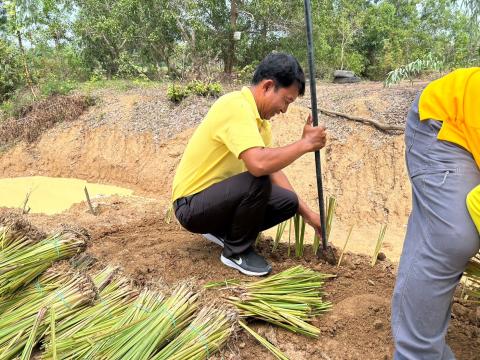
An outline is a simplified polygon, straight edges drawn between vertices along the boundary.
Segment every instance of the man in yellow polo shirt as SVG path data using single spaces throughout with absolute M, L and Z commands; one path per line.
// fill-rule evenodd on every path
M 392 331 L 395 343 L 395 360 L 412 359 L 450 360 L 456 358 L 444 340 L 448 325 L 453 295 L 468 261 L 479 250 L 479 234 L 472 219 L 478 221 L 479 198 L 474 189 L 480 182 L 480 67 L 457 70 L 429 84 L 415 101 L 407 117 L 405 134 L 407 166 L 412 186 L 412 207 L 392 301 Z M 466 200 L 472 212 L 472 218 L 467 209 Z
M 286 112 L 288 107 L 305 89 L 305 78 L 302 68 L 293 56 L 281 53 L 267 55 L 254 72 L 251 86 L 222 96 L 213 105 L 190 139 L 176 172 L 173 184 L 172 200 L 176 216 L 182 226 L 191 232 L 203 234 L 205 238 L 223 247 L 220 259 L 226 265 L 248 275 L 257 276 L 266 275 L 271 271 L 271 267 L 266 260 L 255 252 L 252 246 L 259 232 L 276 225 L 298 213 L 320 234 L 320 217 L 298 198 L 287 178 L 281 170 L 306 153 L 320 149 L 325 145 L 326 135 L 324 126 L 313 127 L 309 116 L 300 140 L 286 146 L 273 148 L 269 119 L 277 114 Z

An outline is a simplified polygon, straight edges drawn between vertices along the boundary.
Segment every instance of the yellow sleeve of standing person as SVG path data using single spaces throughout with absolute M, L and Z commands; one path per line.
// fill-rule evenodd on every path
M 467 196 L 466 201 L 467 207 L 470 215 L 476 227 L 480 234 L 480 185 L 478 185 L 473 189 L 471 190 Z

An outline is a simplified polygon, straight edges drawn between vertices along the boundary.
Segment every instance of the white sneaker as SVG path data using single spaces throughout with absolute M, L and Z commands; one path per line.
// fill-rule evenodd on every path
M 210 241 L 222 247 L 223 249 L 224 245 L 224 239 L 218 236 L 208 233 L 204 234 L 202 234 L 203 237 L 209 241 Z

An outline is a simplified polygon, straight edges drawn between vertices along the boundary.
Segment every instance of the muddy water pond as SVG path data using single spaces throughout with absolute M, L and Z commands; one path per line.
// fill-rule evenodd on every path
M 28 195 L 28 200 L 26 208 L 30 208 L 30 213 L 38 213 L 53 214 L 60 213 L 71 207 L 74 203 L 78 203 L 86 200 L 84 189 L 86 186 L 91 199 L 101 196 L 117 195 L 128 196 L 132 194 L 134 190 L 109 185 L 90 183 L 84 180 L 69 178 L 55 178 L 49 177 L 36 176 L 32 177 L 26 177 L 6 178 L 0 179 L 0 207 L 22 208 Z

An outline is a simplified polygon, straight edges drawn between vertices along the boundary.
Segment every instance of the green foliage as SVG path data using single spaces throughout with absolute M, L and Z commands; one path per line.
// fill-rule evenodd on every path
M 5 100 L 7 100 L 22 83 L 22 74 L 21 65 L 18 60 L 18 54 L 13 47 L 12 47 L 4 40 L 0 39 L 0 103 Z
M 428 56 L 422 59 L 418 59 L 404 66 L 398 68 L 389 72 L 385 81 L 385 86 L 388 86 L 399 83 L 402 80 L 408 79 L 412 80 L 413 77 L 418 76 L 422 72 L 426 70 L 434 70 L 439 71 L 442 66 L 441 62 L 433 57 L 430 53 Z
M 9 99 L 0 104 L 0 121 L 10 117 L 14 117 L 18 118 L 24 113 L 25 109 L 32 105 L 35 101 L 31 92 L 25 89 L 21 89 L 16 91 Z
M 177 103 L 181 101 L 185 98 L 192 94 L 205 97 L 207 96 L 218 97 L 222 93 L 223 89 L 220 83 L 216 82 L 207 82 L 207 83 L 197 80 L 193 80 L 185 86 L 170 84 L 167 89 L 167 98 L 171 101 Z
M 248 64 L 241 68 L 237 73 L 237 82 L 243 84 L 250 83 L 252 79 L 256 65 L 252 64 Z
M 28 85 L 31 91 L 47 83 L 47 92 L 53 83 L 94 81 L 99 86 L 112 79 L 133 79 L 137 81 L 208 79 L 217 79 L 220 72 L 238 71 L 232 78 L 238 83 L 250 82 L 255 66 L 264 56 L 273 51 L 281 51 L 291 53 L 298 58 L 303 68 L 307 69 L 307 58 L 303 1 L 287 2 L 279 0 L 250 1 L 184 0 L 179 2 L 170 0 L 13 0 L 0 3 L 0 102 L 21 86 Z M 388 73 L 415 59 L 425 59 L 429 54 L 443 63 L 446 68 L 478 66 L 480 62 L 479 2 L 458 0 L 380 0 L 376 1 L 354 0 L 312 0 L 313 32 L 317 77 L 330 79 L 334 69 L 348 69 L 367 79 L 384 80 Z M 196 83 L 193 90 L 202 94 L 208 91 Z M 233 40 L 233 31 L 241 31 L 241 37 L 237 42 Z M 220 89 L 212 89 L 208 95 L 218 95 Z M 173 98 L 183 97 L 174 91 Z M 4 68 L 6 62 L 10 63 L 8 69 Z M 6 40 L 12 43 L 5 48 Z M 68 90 L 61 86 L 59 92 Z
M 70 81 L 66 81 L 51 79 L 49 79 L 40 85 L 40 89 L 41 95 L 45 96 L 56 95 L 65 95 L 69 94 L 72 90 L 76 89 L 77 85 L 75 82 Z
M 167 89 L 167 98 L 171 101 L 175 103 L 178 103 L 182 101 L 182 100 L 190 95 L 190 93 L 187 89 L 187 88 L 180 85 L 170 84 Z

